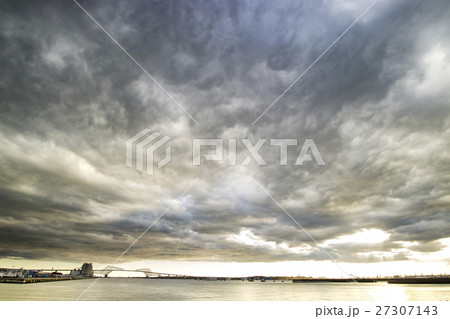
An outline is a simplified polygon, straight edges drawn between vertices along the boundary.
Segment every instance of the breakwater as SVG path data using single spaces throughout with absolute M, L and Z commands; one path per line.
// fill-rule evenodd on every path
M 450 284 L 450 277 L 412 277 L 410 278 L 406 277 L 404 278 L 399 278 L 389 279 L 386 281 L 390 284 Z

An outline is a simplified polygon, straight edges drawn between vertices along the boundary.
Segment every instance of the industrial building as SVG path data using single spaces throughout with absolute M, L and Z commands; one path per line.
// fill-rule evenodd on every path
M 93 277 L 94 271 L 93 272 L 93 267 L 92 263 L 85 263 L 82 265 L 81 272 L 81 277 Z
M 92 263 L 84 263 L 80 269 L 71 270 L 69 274 L 64 274 L 55 270 L 51 269 L 43 270 L 28 270 L 22 268 L 18 269 L 0 268 L 0 278 L 61 278 L 65 277 L 78 278 L 94 277 L 94 271 Z M 68 271 L 67 269 L 63 271 Z
M 24 268 L 16 269 L 10 269 L 0 268 L 0 278 L 8 277 L 19 278 L 24 278 L 27 276 L 28 272 L 29 271 L 22 269 Z

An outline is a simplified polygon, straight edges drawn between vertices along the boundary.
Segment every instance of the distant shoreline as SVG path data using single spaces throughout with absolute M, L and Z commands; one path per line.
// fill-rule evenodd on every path
M 4 278 L 0 278 L 0 283 L 13 284 L 19 284 L 38 283 L 49 282 L 62 281 L 75 280 L 88 279 L 92 279 L 95 277 L 72 277 L 52 278 L 18 278 L 2 277 Z
M 185 280 L 214 281 L 232 281 L 251 282 L 274 283 L 349 283 L 353 282 L 364 283 L 369 283 L 386 282 L 390 284 L 450 284 L 450 276 L 440 277 L 408 277 L 388 278 L 384 277 L 378 278 L 310 278 L 288 277 L 266 277 L 262 276 L 240 277 L 218 277 L 196 276 L 154 276 L 150 277 L 111 277 L 114 278 L 121 278 L 144 279 Z M 89 279 L 100 278 L 98 277 L 79 277 L 39 278 L 26 278 L 4 277 L 0 277 L 0 283 L 15 284 L 40 283 L 47 282 Z

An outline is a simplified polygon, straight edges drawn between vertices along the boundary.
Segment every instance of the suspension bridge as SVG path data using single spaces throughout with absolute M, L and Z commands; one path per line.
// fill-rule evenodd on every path
M 101 276 L 108 277 L 110 273 L 115 272 L 133 272 L 142 273 L 147 277 L 153 276 L 164 277 L 182 277 L 186 275 L 173 274 L 160 272 L 155 272 L 148 268 L 136 269 L 125 269 L 120 267 L 112 266 L 106 266 L 105 268 L 101 269 L 93 269 L 93 273 L 98 276 L 100 275 Z M 63 269 L 53 268 L 51 269 L 40 269 L 40 271 L 65 272 L 70 272 L 74 270 L 75 269 Z
M 119 267 L 113 266 L 108 266 L 100 270 L 98 270 L 94 269 L 94 274 L 101 275 L 105 276 L 106 277 L 112 272 L 139 272 L 143 273 L 146 277 L 155 276 L 174 277 L 181 276 L 183 275 L 165 273 L 159 272 L 155 272 L 148 268 L 129 270 L 131 269 L 124 269 Z

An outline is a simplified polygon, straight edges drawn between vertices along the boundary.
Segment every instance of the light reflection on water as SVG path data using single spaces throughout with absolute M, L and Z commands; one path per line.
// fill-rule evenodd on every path
M 101 279 L 84 295 L 83 300 L 280 300 L 309 301 L 322 300 L 335 301 L 340 300 L 351 301 L 355 300 L 363 301 L 368 300 L 367 295 L 355 283 L 305 283 L 285 284 L 231 281 L 225 282 L 213 282 L 189 280 L 179 280 L 112 278 L 102 279 Z M 75 300 L 91 284 L 93 280 L 78 280 L 47 283 L 27 284 L 22 285 L 14 284 L 0 284 L 0 300 Z M 450 299 L 450 285 L 446 284 L 436 285 L 390 285 L 384 282 L 359 284 L 375 301 L 433 301 Z

